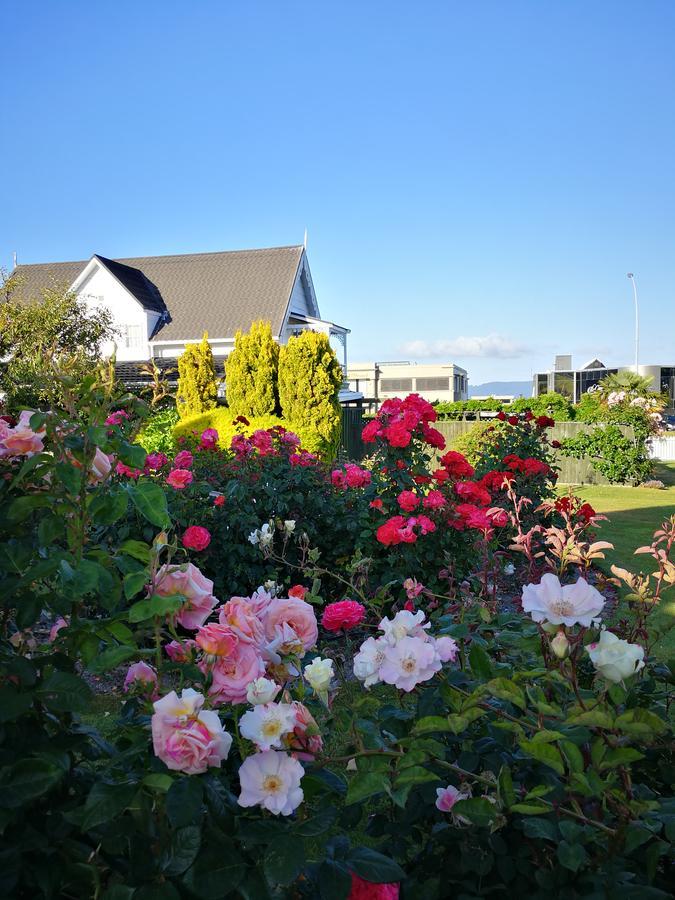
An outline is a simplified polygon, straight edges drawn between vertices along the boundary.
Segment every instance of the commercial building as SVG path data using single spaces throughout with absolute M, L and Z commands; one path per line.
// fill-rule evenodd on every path
M 608 367 L 598 359 L 594 359 L 578 369 L 573 368 L 571 355 L 555 356 L 554 368 L 550 371 L 535 374 L 533 380 L 533 397 L 549 392 L 555 392 L 567 397 L 573 402 L 578 402 L 582 395 L 592 389 L 607 375 L 623 371 L 635 371 L 635 366 Z M 675 408 L 675 366 L 638 365 L 638 375 L 652 378 L 652 390 L 662 392 L 668 396 L 668 408 Z
M 348 364 L 347 375 L 350 389 L 363 394 L 365 403 L 376 408 L 384 400 L 416 393 L 430 402 L 449 402 L 468 399 L 468 374 L 466 370 L 453 364 L 419 364 L 408 362 L 374 362 Z

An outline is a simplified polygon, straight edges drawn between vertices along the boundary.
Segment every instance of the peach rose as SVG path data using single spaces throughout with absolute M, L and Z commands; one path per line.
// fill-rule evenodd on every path
M 271 641 L 278 637 L 280 631 L 287 632 L 289 627 L 296 634 L 304 649 L 308 650 L 316 645 L 318 637 L 318 627 L 316 617 L 312 606 L 299 598 L 292 597 L 287 599 L 279 598 L 271 603 L 265 617 L 264 624 L 266 637 Z
M 265 666 L 258 648 L 249 643 L 239 642 L 231 656 L 220 657 L 211 668 L 203 661 L 200 665 L 203 671 L 209 670 L 212 675 L 212 683 L 209 691 L 214 703 L 241 703 L 246 701 L 248 684 L 265 673 Z
M 218 601 L 213 595 L 213 582 L 204 576 L 194 564 L 190 563 L 184 569 L 165 565 L 161 567 L 158 573 L 155 593 L 166 598 L 178 593 L 186 597 L 186 602 L 180 609 L 176 616 L 176 621 L 186 629 L 198 629 L 203 625 Z
M 232 743 L 232 737 L 225 732 L 216 712 L 202 710 L 205 696 L 191 689 L 184 689 L 180 698 L 173 691 L 153 704 L 155 711 L 151 720 L 151 727 L 154 753 L 169 769 L 190 774 L 201 774 L 211 767 L 219 767 L 227 757 Z
M 37 433 L 31 429 L 29 422 L 34 413 L 30 411 L 23 411 L 20 415 L 17 425 L 8 432 L 4 437 L 0 436 L 0 441 L 4 447 L 8 456 L 31 455 L 43 451 L 44 429 Z
M 238 639 L 230 627 L 222 624 L 213 623 L 199 627 L 196 639 L 197 645 L 206 653 L 213 656 L 223 657 L 232 654 L 238 643 Z
M 252 605 L 247 598 L 233 597 L 219 609 L 219 622 L 223 625 L 228 625 L 241 640 L 261 646 L 264 641 L 264 633 L 262 623 L 255 613 Z

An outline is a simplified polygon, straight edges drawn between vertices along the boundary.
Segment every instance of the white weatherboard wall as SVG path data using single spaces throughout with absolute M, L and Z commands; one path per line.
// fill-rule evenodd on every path
M 100 263 L 94 269 L 87 279 L 78 289 L 78 296 L 84 300 L 91 309 L 106 307 L 112 312 L 115 327 L 119 332 L 114 342 L 107 342 L 102 349 L 105 354 L 110 354 L 116 344 L 118 361 L 146 361 L 149 357 L 149 336 L 159 317 L 158 313 L 146 311 L 138 302 Z M 133 346 L 127 346 L 126 335 L 131 336 Z
M 649 442 L 649 454 L 650 458 L 665 461 L 675 461 L 675 436 L 671 437 L 661 437 L 651 438 Z

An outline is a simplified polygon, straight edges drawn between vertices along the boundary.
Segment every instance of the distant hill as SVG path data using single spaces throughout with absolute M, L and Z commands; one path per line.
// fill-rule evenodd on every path
M 477 385 L 469 384 L 468 393 L 470 398 L 476 395 L 513 395 L 516 397 L 531 397 L 532 393 L 532 381 L 495 381 Z

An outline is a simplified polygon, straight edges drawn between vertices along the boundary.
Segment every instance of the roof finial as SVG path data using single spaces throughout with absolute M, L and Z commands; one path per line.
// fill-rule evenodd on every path
M 305 226 L 303 243 L 303 247 L 306 251 L 307 247 L 308 235 L 308 231 L 306 227 Z

